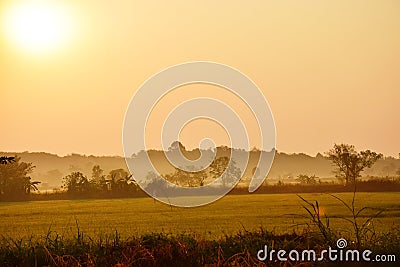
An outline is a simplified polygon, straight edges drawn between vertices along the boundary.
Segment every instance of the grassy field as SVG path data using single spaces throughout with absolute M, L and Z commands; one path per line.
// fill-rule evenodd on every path
M 254 194 L 252 195 L 229 195 L 216 202 L 206 206 L 197 208 L 176 208 L 154 201 L 150 198 L 98 200 L 67 200 L 0 203 L 0 229 L 3 236 L 17 238 L 46 235 L 49 229 L 65 236 L 76 235 L 78 222 L 80 231 L 88 236 L 97 237 L 101 235 L 115 234 L 116 229 L 122 237 L 154 232 L 179 233 L 194 233 L 205 238 L 215 238 L 227 234 L 231 234 L 245 229 L 251 231 L 261 228 L 278 233 L 292 232 L 294 230 L 301 232 L 303 228 L 302 224 L 309 221 L 301 216 L 306 214 L 302 206 L 303 202 L 294 194 L 270 194 L 266 195 Z M 376 209 L 385 209 L 381 216 L 374 221 L 375 231 L 382 232 L 400 225 L 400 193 L 357 193 L 356 200 L 356 206 L 360 208 L 366 206 Z M 338 217 L 347 217 L 351 214 L 344 209 L 340 202 L 327 194 L 301 194 L 301 196 L 310 201 L 318 200 L 320 204 L 322 213 L 326 213 L 331 219 L 331 227 L 340 231 L 346 231 L 350 225 L 344 220 Z M 335 195 L 351 203 L 352 193 L 339 193 Z M 363 220 L 377 210 L 367 210 Z

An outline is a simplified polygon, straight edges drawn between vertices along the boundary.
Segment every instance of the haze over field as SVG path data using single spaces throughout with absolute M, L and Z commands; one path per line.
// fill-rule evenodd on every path
M 119 169 L 127 169 L 124 158 L 116 156 L 112 157 L 102 156 L 87 156 L 74 154 L 61 157 L 53 154 L 43 153 L 33 153 L 26 152 L 16 154 L 21 157 L 23 161 L 31 162 L 36 166 L 30 176 L 34 179 L 43 182 L 38 186 L 42 190 L 60 187 L 62 182 L 62 178 L 74 171 L 82 172 L 89 177 L 91 177 L 93 166 L 98 165 L 104 170 L 106 174 L 112 170 Z M 299 174 L 315 175 L 323 181 L 336 180 L 334 172 L 335 168 L 329 160 L 320 154 L 314 157 L 303 154 L 294 154 L 290 155 L 278 152 L 275 157 L 271 170 L 267 177 L 266 182 L 270 184 L 275 183 L 279 180 L 287 183 L 294 182 Z M 400 169 L 400 159 L 386 158 L 377 161 L 372 168 L 366 170 L 361 174 L 365 176 L 393 177 L 397 176 L 396 172 Z M 161 151 L 157 152 L 152 151 L 154 163 L 162 165 L 158 169 L 161 173 L 166 174 L 172 173 L 174 169 L 168 165 L 166 160 L 163 156 Z M 248 167 L 244 175 L 242 182 L 246 184 L 252 175 L 251 170 L 256 164 L 255 160 L 258 157 L 252 153 Z M 1 155 L 7 155 L 12 156 L 16 153 L 4 153 L 0 152 Z
M 400 151 L 398 104 L 400 97 L 400 1 L 256 1 L 246 5 L 240 1 L 206 1 L 161 2 L 157 1 L 119 1 L 118 5 L 105 1 L 74 2 L 68 1 L 41 1 L 45 7 L 21 9 L 21 2 L 0 1 L 1 30 L 0 35 L 0 151 L 41 151 L 63 155 L 74 153 L 101 155 L 122 155 L 121 134 L 125 110 L 136 89 L 150 76 L 169 66 L 189 61 L 200 60 L 214 61 L 229 65 L 242 71 L 257 83 L 270 104 L 277 126 L 277 149 L 288 153 L 303 152 L 311 155 L 328 150 L 335 143 L 350 143 L 361 149 L 369 149 L 391 156 L 397 156 Z M 241 113 L 246 120 L 251 120 L 239 101 L 215 86 L 186 86 L 166 97 L 155 112 L 155 128 L 164 115 L 175 105 L 193 96 L 208 95 L 224 99 Z M 190 149 L 197 147 L 200 140 L 206 136 L 214 139 L 218 145 L 227 145 L 226 135 L 218 126 L 204 121 L 195 122 L 182 132 L 181 141 Z M 159 138 L 156 128 L 148 135 L 150 147 L 158 148 Z
M 63 0 L 0 0 L 0 230 L 0 264 L 6 266 L 200 266 L 351 265 L 377 261 L 383 266 L 397 266 L 400 255 L 400 112 L 400 0 L 243 1 L 235 0 L 172 1 L 106 0 L 79 1 Z

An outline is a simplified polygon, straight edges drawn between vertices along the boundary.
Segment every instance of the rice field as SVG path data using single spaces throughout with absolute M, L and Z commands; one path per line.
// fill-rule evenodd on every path
M 78 228 L 80 232 L 88 236 L 96 237 L 104 235 L 113 234 L 117 231 L 122 237 L 137 236 L 149 233 L 159 232 L 179 234 L 184 233 L 189 233 L 212 239 L 243 230 L 253 231 L 262 228 L 280 234 L 295 231 L 301 232 L 308 219 L 303 217 L 306 213 L 302 206 L 303 202 L 296 194 L 251 194 L 247 195 L 229 195 L 214 203 L 199 208 L 177 208 L 157 202 L 150 198 L 143 198 L 88 200 L 64 200 L 20 202 L 6 202 L 0 203 L 0 223 L 1 235 L 13 238 L 22 238 L 38 236 L 45 236 L 49 231 L 56 232 L 63 236 L 75 235 Z M 355 205 L 359 208 L 367 206 L 372 208 L 365 211 L 359 221 L 364 220 L 381 209 L 385 210 L 374 222 L 373 226 L 376 232 L 384 232 L 400 224 L 400 193 L 357 193 Z M 328 194 L 300 194 L 309 201 L 318 200 L 321 214 L 327 214 L 330 218 L 331 227 L 339 231 L 345 231 L 349 229 L 350 224 L 340 217 L 348 217 L 352 214 L 337 200 Z M 334 194 L 351 204 L 352 193 L 340 193 Z

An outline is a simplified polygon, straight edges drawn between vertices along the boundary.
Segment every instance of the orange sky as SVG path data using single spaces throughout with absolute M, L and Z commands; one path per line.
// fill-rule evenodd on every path
M 400 120 L 399 115 L 400 79 L 400 2 L 396 0 L 389 1 L 254 1 L 250 4 L 242 1 L 119 1 L 117 5 L 106 1 L 66 1 L 61 4 L 70 25 L 70 32 L 61 42 L 44 51 L 31 51 L 27 45 L 17 46 L 10 36 L 6 15 L 17 1 L 0 1 L 0 31 L 0 151 L 42 151 L 60 154 L 77 153 L 101 155 L 122 155 L 122 126 L 125 110 L 134 92 L 148 77 L 169 66 L 189 61 L 214 61 L 234 67 L 249 76 L 262 90 L 271 107 L 277 127 L 277 150 L 288 152 L 304 152 L 310 154 L 326 151 L 335 143 L 345 142 L 353 144 L 360 149 L 370 149 L 389 155 L 397 156 L 400 151 Z M 185 129 L 182 142 L 189 147 L 195 147 L 200 138 L 199 123 Z M 223 139 L 215 125 L 213 132 L 218 142 Z M 188 86 L 188 92 L 199 91 Z M 49 1 L 39 1 L 44 5 Z

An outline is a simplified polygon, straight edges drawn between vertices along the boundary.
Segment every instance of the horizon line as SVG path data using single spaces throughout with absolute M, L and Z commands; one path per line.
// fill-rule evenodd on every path
M 0 154 L 22 154 L 26 153 L 33 154 L 46 154 L 53 155 L 61 158 L 75 156 L 92 157 L 110 157 L 125 158 L 124 155 L 116 154 L 89 154 L 76 152 L 72 152 L 65 154 L 61 154 L 52 152 L 42 151 L 30 151 L 27 150 L 23 151 L 0 151 Z M 292 152 L 282 151 L 276 148 L 273 148 L 269 151 L 263 151 L 266 152 L 272 152 L 274 149 L 277 154 L 296 155 L 304 155 L 312 157 L 316 157 L 320 154 L 324 157 L 325 152 L 318 152 L 313 155 L 309 153 L 305 152 Z M 391 155 L 387 155 L 382 153 L 385 158 L 389 158 L 400 159 L 400 152 L 398 157 Z M 254 150 L 261 151 L 259 148 L 254 147 L 250 150 L 246 150 L 241 148 L 234 148 L 232 149 L 243 150 L 250 152 Z M 160 149 L 151 148 L 145 151 L 160 151 L 169 152 L 164 150 Z M 197 149 L 205 151 L 210 149 L 194 148 L 196 149 L 187 150 L 185 151 L 191 152 Z M 132 156 L 141 152 L 142 151 L 132 154 Z M 223 145 L 216 148 L 223 147 L 228 147 Z

